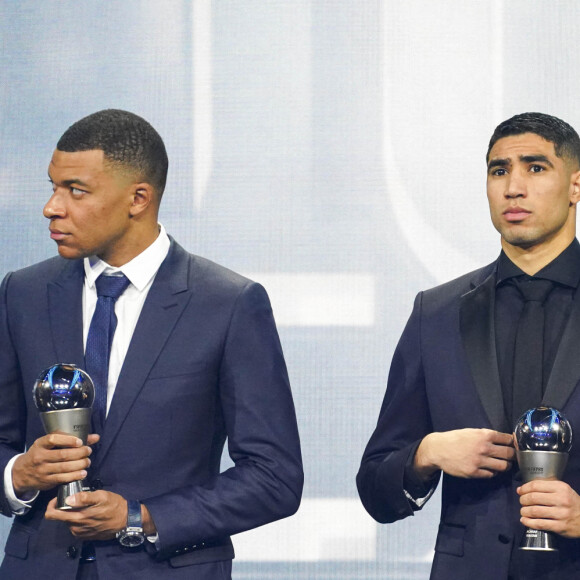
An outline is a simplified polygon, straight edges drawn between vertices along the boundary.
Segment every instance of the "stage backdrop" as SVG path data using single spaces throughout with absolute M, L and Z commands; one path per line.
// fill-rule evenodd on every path
M 373 579 L 409 580 L 428 577 L 438 513 L 438 496 L 417 516 L 391 526 L 378 526 L 360 507 L 354 481 L 362 451 L 376 421 L 392 353 L 417 292 L 496 258 L 499 239 L 489 223 L 485 194 L 484 150 L 495 124 L 517 112 L 538 110 L 558 115 L 580 128 L 578 4 L 575 0 L 492 0 L 485 2 L 450 0 L 126 0 L 112 3 L 83 0 L 6 0 L 0 4 L 1 63 L 0 121 L 0 234 L 4 241 L 0 261 L 1 274 L 55 254 L 41 210 L 51 191 L 45 174 L 55 143 L 63 131 L 78 118 L 105 107 L 126 108 L 148 118 L 166 140 L 171 169 L 160 220 L 184 247 L 262 281 L 270 292 L 292 380 L 303 445 L 306 479 L 304 501 L 297 517 L 236 537 L 235 578 L 248 580 Z M 3 543 L 11 521 L 2 519 L 0 539 Z

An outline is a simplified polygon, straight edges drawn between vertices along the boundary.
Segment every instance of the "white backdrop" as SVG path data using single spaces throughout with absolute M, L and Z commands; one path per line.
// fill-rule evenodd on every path
M 127 108 L 149 119 L 165 139 L 170 157 L 170 174 L 161 218 L 170 233 L 185 247 L 262 281 L 270 292 L 292 380 L 303 444 L 306 478 L 304 503 L 297 517 L 236 537 L 236 579 L 409 579 L 427 577 L 438 516 L 437 496 L 418 516 L 391 526 L 377 526 L 358 504 L 354 480 L 362 451 L 376 421 L 391 356 L 416 292 L 495 259 L 498 239 L 489 222 L 485 193 L 484 153 L 495 124 L 517 112 L 536 110 L 556 114 L 580 129 L 578 3 L 574 0 L 438 0 L 126 0 L 114 3 L 85 0 L 6 0 L 0 4 L 1 61 L 0 124 L 0 233 L 4 242 L 0 265 L 2 274 L 56 253 L 40 211 L 50 192 L 45 170 L 60 133 L 81 116 L 106 107 Z M 10 521 L 0 521 L 3 542 Z

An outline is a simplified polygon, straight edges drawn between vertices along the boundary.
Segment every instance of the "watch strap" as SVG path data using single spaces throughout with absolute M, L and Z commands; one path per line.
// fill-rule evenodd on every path
M 128 512 L 127 523 L 127 527 L 142 528 L 142 524 L 141 505 L 139 501 L 135 500 L 127 500 Z

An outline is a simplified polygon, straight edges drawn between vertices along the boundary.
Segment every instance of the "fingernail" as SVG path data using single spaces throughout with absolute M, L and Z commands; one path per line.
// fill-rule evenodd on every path
M 76 497 L 73 495 L 66 497 L 65 502 L 66 504 L 72 507 L 76 506 Z

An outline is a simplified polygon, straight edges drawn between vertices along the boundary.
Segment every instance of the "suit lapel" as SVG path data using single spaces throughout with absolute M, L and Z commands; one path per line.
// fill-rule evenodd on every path
M 493 429 L 506 432 L 511 430 L 507 424 L 500 381 L 495 341 L 495 324 L 494 320 L 495 304 L 495 269 L 486 271 L 487 277 L 472 290 L 460 297 L 460 330 L 468 361 L 479 398 Z
M 562 336 L 555 361 L 546 388 L 543 400 L 543 404 L 557 408 L 562 409 L 578 383 L 580 377 L 580 296 L 577 289 L 572 305 L 572 309 Z
M 169 254 L 159 269 L 145 302 L 136 327 L 118 380 L 105 425 L 97 460 L 98 463 L 102 462 L 124 421 L 173 329 L 190 299 L 191 293 L 188 288 L 188 271 L 189 255 L 173 241 Z
M 65 264 L 62 270 L 47 286 L 49 310 L 49 318 L 52 337 L 57 359 L 53 363 L 71 363 L 83 368 L 84 364 L 82 319 L 82 289 L 84 281 L 84 272 L 82 259 Z

